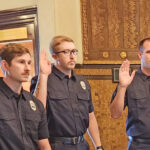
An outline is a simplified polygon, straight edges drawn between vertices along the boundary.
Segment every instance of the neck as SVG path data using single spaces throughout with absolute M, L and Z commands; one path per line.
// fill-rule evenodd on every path
M 150 76 L 150 68 L 141 68 L 142 71 L 145 75 Z
M 66 75 L 69 75 L 67 76 L 71 77 L 71 69 L 68 70 L 66 69 L 61 68 L 59 65 L 56 65 L 54 66 Z
M 21 92 L 21 90 L 22 84 L 19 82 L 11 79 L 11 78 L 5 77 L 7 78 L 3 78 L 3 80 L 11 90 L 18 94 L 22 93 Z

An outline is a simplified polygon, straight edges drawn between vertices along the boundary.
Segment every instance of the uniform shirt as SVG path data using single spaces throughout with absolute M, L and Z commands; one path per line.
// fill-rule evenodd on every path
M 3 82 L 2 78 L 0 78 L 0 150 L 38 150 L 38 140 L 47 138 L 49 137 L 48 133 L 47 122 L 45 113 L 44 108 L 40 101 L 33 97 L 30 93 L 23 90 L 22 91 L 20 95 L 19 95 L 15 93 Z
M 47 108 L 48 124 L 50 135 L 50 136 L 55 137 L 70 137 L 83 135 L 86 131 L 89 125 L 89 113 L 93 112 L 93 106 L 91 98 L 91 92 L 89 84 L 87 80 L 86 80 L 81 76 L 75 75 L 72 71 L 72 75 L 71 78 L 70 78 L 60 71 L 54 66 L 53 65 L 52 72 L 48 77 Z
M 147 76 L 143 73 L 142 72 L 140 68 L 136 73 L 134 78 L 130 85 L 128 87 L 126 91 L 125 98 L 125 107 L 128 106 L 128 114 L 126 124 L 126 128 L 128 136 L 135 136 L 141 138 L 150 138 L 150 76 Z M 112 102 L 117 92 L 117 87 L 112 97 Z

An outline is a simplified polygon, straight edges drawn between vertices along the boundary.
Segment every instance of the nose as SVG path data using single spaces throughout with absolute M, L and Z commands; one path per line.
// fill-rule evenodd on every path
M 75 58 L 76 57 L 74 53 L 72 52 L 70 52 L 70 58 Z
M 31 64 L 26 63 L 25 68 L 25 70 L 30 71 L 31 71 Z

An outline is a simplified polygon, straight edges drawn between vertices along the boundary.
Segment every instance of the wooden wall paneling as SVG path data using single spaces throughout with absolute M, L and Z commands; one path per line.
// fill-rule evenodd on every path
M 121 64 L 123 60 L 127 58 L 131 61 L 131 64 L 139 64 L 140 62 L 137 55 L 138 49 L 138 44 L 140 40 L 146 37 L 150 37 L 150 10 L 148 7 L 150 4 L 150 0 L 111 0 L 81 0 L 82 20 L 83 43 L 84 59 L 84 64 Z

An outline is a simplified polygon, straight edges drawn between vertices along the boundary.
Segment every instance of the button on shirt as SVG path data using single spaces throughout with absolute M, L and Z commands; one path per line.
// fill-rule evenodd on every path
M 52 72 L 48 78 L 48 85 L 47 106 L 48 126 L 49 128 L 50 136 L 55 137 L 70 137 L 83 135 L 86 132 L 89 125 L 89 113 L 93 112 L 93 106 L 91 98 L 91 94 L 90 87 L 88 81 L 81 76 L 75 75 L 72 71 L 72 75 L 70 78 L 60 71 L 54 66 L 53 65 Z
M 22 91 L 20 95 L 19 95 L 15 93 L 3 82 L 2 78 L 0 78 L 0 150 L 38 150 L 38 140 L 47 138 L 49 137 L 48 133 L 47 122 L 45 113 L 44 108 L 40 101 L 33 97 L 30 93 L 23 90 Z
M 150 138 L 150 77 L 145 75 L 144 72 L 143 74 L 140 68 L 136 73 L 134 78 L 132 82 L 128 87 L 125 96 L 125 106 L 128 106 L 128 115 L 126 125 L 127 134 L 130 136 L 135 136 L 141 138 Z M 112 97 L 112 101 L 113 100 L 117 92 L 117 87 Z

